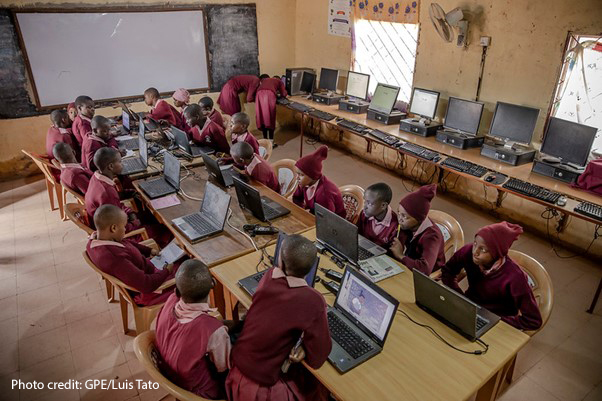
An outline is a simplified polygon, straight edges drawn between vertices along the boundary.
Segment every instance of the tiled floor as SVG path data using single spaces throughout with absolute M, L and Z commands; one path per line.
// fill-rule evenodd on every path
M 0 347 L 0 400 L 134 400 L 147 401 L 160 399 L 166 394 L 162 390 L 78 391 L 10 390 L 12 380 L 45 382 L 103 378 L 123 380 L 148 379 L 132 352 L 132 337 L 122 334 L 119 305 L 107 303 L 103 286 L 96 275 L 82 260 L 81 253 L 85 245 L 85 236 L 73 223 L 60 221 L 57 210 L 51 213 L 43 181 L 22 180 L 0 184 L 0 333 L 2 340 Z M 555 291 L 555 307 L 548 325 L 535 336 L 519 355 L 513 385 L 502 397 L 503 401 L 520 400 L 602 400 L 602 354 L 600 350 L 602 335 L 602 305 L 593 316 L 585 313 L 602 272 L 598 263 L 583 258 L 558 259 L 545 241 L 526 232 L 514 247 L 531 255 L 543 263 L 552 277 Z M 394 200 L 406 193 L 399 177 L 333 148 L 324 164 L 325 173 L 339 185 L 354 183 L 365 187 L 378 180 L 388 182 L 394 190 Z M 464 207 L 458 202 L 439 195 L 434 201 L 434 208 L 449 212 L 460 221 L 468 238 L 480 227 L 495 220 L 481 211 Z M 278 139 L 288 143 L 274 150 L 272 160 L 298 157 L 298 140 L 286 136 Z

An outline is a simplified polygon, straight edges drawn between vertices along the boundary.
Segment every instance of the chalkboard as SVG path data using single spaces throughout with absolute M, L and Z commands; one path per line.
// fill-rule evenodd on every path
M 204 10 L 207 19 L 208 39 L 209 67 L 212 91 L 219 91 L 222 87 L 232 76 L 241 75 L 259 75 L 258 46 L 256 9 L 254 4 L 247 5 L 206 5 Z

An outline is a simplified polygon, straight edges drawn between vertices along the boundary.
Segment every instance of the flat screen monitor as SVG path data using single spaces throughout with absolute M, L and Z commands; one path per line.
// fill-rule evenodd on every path
M 475 135 L 477 134 L 484 106 L 484 103 L 475 102 L 454 97 L 450 97 L 448 103 L 444 123 L 444 127 L 459 131 L 466 134 Z
M 315 82 L 316 76 L 315 74 L 305 71 L 304 71 L 302 75 L 302 78 L 300 86 L 300 91 L 306 93 L 310 94 L 313 93 L 314 89 Z
M 379 83 L 378 83 L 373 96 L 369 105 L 369 109 L 386 114 L 390 114 L 395 104 L 400 88 L 395 86 Z
M 587 162 L 588 158 L 597 130 L 597 128 L 553 117 L 551 117 L 543 141 L 541 152 L 547 155 L 560 158 L 562 162 L 575 164 L 583 167 Z
M 348 73 L 346 90 L 345 91 L 345 95 L 355 98 L 363 100 L 367 99 L 368 88 L 370 79 L 370 75 L 349 71 Z
M 320 75 L 319 84 L 319 88 L 325 90 L 331 91 L 335 92 L 337 88 L 338 76 L 339 72 L 337 70 L 325 68 L 321 68 Z
M 489 131 L 489 135 L 510 141 L 529 144 L 538 118 L 539 109 L 511 104 L 502 102 L 497 102 L 496 107 Z
M 413 90 L 410 107 L 409 111 L 413 114 L 418 115 L 425 118 L 430 119 L 434 118 L 436 111 L 440 94 L 439 92 L 418 88 L 414 88 Z

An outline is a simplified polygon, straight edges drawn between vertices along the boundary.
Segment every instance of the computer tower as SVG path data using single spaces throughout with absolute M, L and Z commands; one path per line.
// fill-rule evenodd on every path
M 551 163 L 540 160 L 535 160 L 532 170 L 534 172 L 546 176 L 568 183 L 575 183 L 579 177 L 583 170 L 575 169 L 565 164 L 555 163 Z
M 314 93 L 312 96 L 313 101 L 324 104 L 329 105 L 338 104 L 340 100 L 344 98 L 344 96 L 343 95 L 335 94 L 330 95 L 326 93 Z
M 400 120 L 400 130 L 412 133 L 420 136 L 425 137 L 436 135 L 437 131 L 443 126 L 435 122 L 432 122 L 428 125 L 420 122 L 415 119 L 409 118 L 410 119 Z
M 309 68 L 287 68 L 285 75 L 286 79 L 285 86 L 287 93 L 291 96 L 299 95 L 304 93 L 300 91 L 300 87 L 302 81 L 303 71 L 315 74 L 315 69 Z
M 511 149 L 498 145 L 493 145 L 485 143 L 481 149 L 480 155 L 509 164 L 516 166 L 532 162 L 535 155 L 535 150 L 527 148 L 528 149 Z
M 460 149 L 475 148 L 481 147 L 484 142 L 484 136 L 474 136 L 442 130 L 438 130 L 436 134 L 436 140 L 438 141 Z
M 367 119 L 377 121 L 382 123 L 388 125 L 398 124 L 401 120 L 406 114 L 396 110 L 394 110 L 389 114 L 384 113 L 374 110 L 368 109 L 367 114 Z
M 362 114 L 367 112 L 369 106 L 369 102 L 361 100 L 348 100 L 342 99 L 339 103 L 339 110 L 341 110 L 357 114 Z

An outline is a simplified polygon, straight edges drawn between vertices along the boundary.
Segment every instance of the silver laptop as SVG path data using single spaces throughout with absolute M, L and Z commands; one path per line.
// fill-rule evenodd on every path
M 467 298 L 446 286 L 441 283 L 437 282 L 418 270 L 413 270 L 415 296 L 417 305 L 440 320 L 453 329 L 472 341 L 474 341 L 486 332 L 500 320 L 500 317 L 471 301 Z
M 206 182 L 205 191 L 201 207 L 200 212 L 177 218 L 172 220 L 172 224 L 187 237 L 190 242 L 195 242 L 212 235 L 222 232 L 227 218 L 231 198 L 232 197 L 210 182 Z
M 328 359 L 339 372 L 343 373 L 355 367 L 381 352 L 398 307 L 399 301 L 394 298 L 353 268 L 347 267 L 344 273 L 340 287 L 333 307 L 329 307 L 327 312 L 329 328 L 332 341 L 332 349 L 329 355 Z
M 261 221 L 267 221 L 272 220 L 290 213 L 290 210 L 281 205 L 277 202 L 265 196 L 261 196 L 259 191 L 250 185 L 247 184 L 237 177 L 233 177 L 233 181 L 239 204 L 242 209 L 249 210 L 255 217 Z
M 179 191 L 180 185 L 180 163 L 177 158 L 168 152 L 164 152 L 164 164 L 163 175 L 160 177 L 144 181 L 139 184 L 140 188 L 152 199 L 167 195 Z
M 191 145 L 189 142 L 187 134 L 183 131 L 173 126 L 171 126 L 169 131 L 173 137 L 173 140 L 176 146 L 183 152 L 189 156 L 194 157 L 199 157 L 203 153 L 212 154 L 216 151 L 212 148 L 208 147 L 202 147 Z
M 122 162 L 123 169 L 121 175 L 127 175 L 139 173 L 147 170 L 148 164 L 148 149 L 147 142 L 143 134 L 136 139 L 138 141 L 139 157 L 134 157 L 123 159 Z

